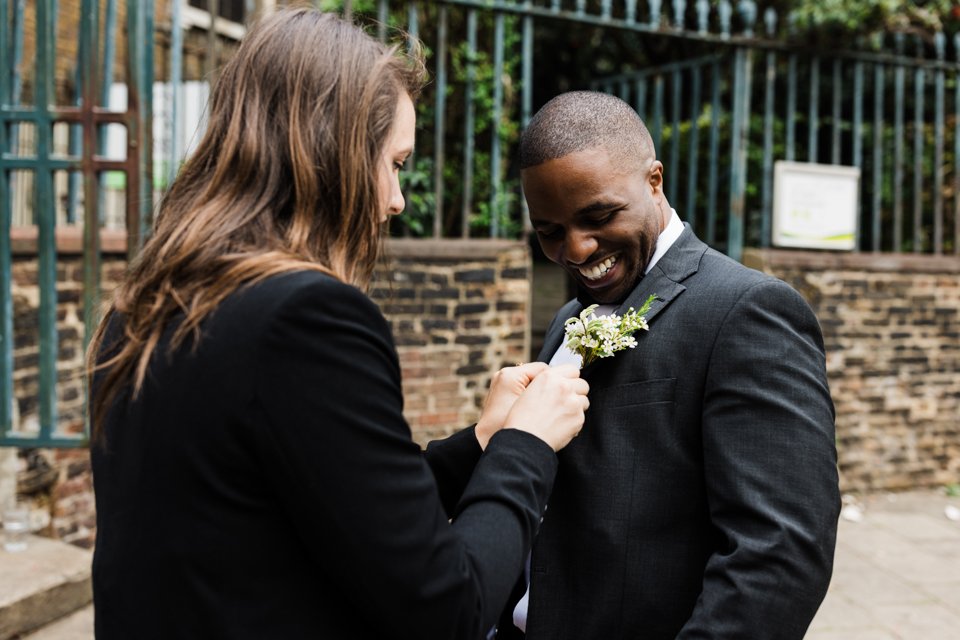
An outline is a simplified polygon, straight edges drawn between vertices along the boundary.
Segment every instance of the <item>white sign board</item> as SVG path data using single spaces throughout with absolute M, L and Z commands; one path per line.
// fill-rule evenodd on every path
M 856 167 L 776 161 L 774 171 L 773 244 L 782 247 L 845 250 L 856 250 L 860 169 Z

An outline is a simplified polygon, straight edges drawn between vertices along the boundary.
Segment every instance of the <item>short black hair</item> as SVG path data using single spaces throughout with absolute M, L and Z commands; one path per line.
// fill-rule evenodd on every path
M 558 95 L 545 104 L 532 119 L 522 134 L 520 144 L 520 166 L 521 170 L 580 151 L 601 147 L 607 150 L 616 166 L 644 168 L 656 158 L 653 141 L 646 126 L 634 109 L 621 99 L 604 93 L 585 91 L 574 91 Z

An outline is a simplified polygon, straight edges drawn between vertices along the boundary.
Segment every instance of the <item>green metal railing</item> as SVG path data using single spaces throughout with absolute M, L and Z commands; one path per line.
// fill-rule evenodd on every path
M 100 1 L 83 0 L 80 7 L 79 58 L 77 65 L 77 93 L 73 106 L 57 106 L 54 82 L 58 3 L 54 0 L 37 0 L 33 5 L 35 16 L 32 104 L 21 103 L 19 69 L 24 47 L 25 2 L 0 1 L 0 115 L 0 350 L 0 446 L 79 446 L 85 442 L 85 434 L 65 434 L 58 424 L 57 237 L 57 222 L 54 181 L 55 172 L 79 173 L 82 177 L 83 278 L 84 287 L 83 306 L 86 344 L 96 325 L 100 285 L 101 176 L 107 171 L 126 174 L 126 226 L 128 237 L 128 255 L 133 256 L 141 244 L 152 201 L 150 174 L 150 95 L 153 73 L 152 47 L 153 3 L 149 0 L 126 4 L 126 31 L 129 43 L 126 70 L 128 106 L 125 112 L 111 111 L 102 107 L 112 75 L 117 9 L 115 0 L 107 0 L 106 33 L 100 38 Z M 16 173 L 33 175 L 33 207 L 37 241 L 39 304 L 39 399 L 38 430 L 26 431 L 13 424 L 13 389 L 14 315 L 12 291 L 11 201 Z M 127 131 L 126 160 L 109 160 L 103 157 L 104 127 L 109 124 L 122 125 Z M 53 153 L 53 126 L 63 123 L 71 128 L 73 140 L 66 155 Z M 17 128 L 27 122 L 36 132 L 36 151 L 25 153 L 14 145 Z M 68 211 L 76 211 L 78 197 L 76 181 L 71 179 Z
M 639 113 L 647 118 L 666 167 L 668 199 L 696 229 L 703 213 L 707 218 L 702 226 L 706 240 L 738 258 L 744 245 L 769 247 L 773 197 L 773 162 L 779 158 L 825 164 L 856 166 L 862 170 L 859 250 L 942 254 L 948 251 L 960 255 L 960 190 L 960 172 L 955 169 L 960 148 L 960 63 L 945 60 L 946 38 L 938 33 L 934 40 L 936 58 L 932 60 L 903 55 L 903 35 L 896 36 L 896 54 L 835 52 L 826 75 L 820 56 L 772 42 L 758 42 L 714 55 L 597 81 L 593 87 L 633 100 Z M 697 185 L 702 160 L 698 116 L 709 117 L 709 176 L 705 185 Z M 953 87 L 953 128 L 946 125 L 947 87 Z M 701 78 L 708 77 L 714 93 L 708 102 L 700 97 Z M 719 185 L 718 170 L 729 159 L 729 187 Z M 686 173 L 688 194 L 681 201 L 677 196 L 678 182 Z M 745 227 L 745 201 L 754 214 L 750 230 Z M 726 237 L 716 237 L 717 222 L 726 224 Z M 953 180 L 952 204 L 945 190 L 948 176 Z M 721 129 L 726 130 L 727 150 L 720 150 Z M 805 106 L 797 103 L 802 88 L 809 101 Z M 748 165 L 745 154 L 749 149 L 758 157 Z M 871 118 L 865 118 L 865 100 L 872 104 Z M 774 20 L 768 12 L 765 22 L 772 33 Z M 806 129 L 806 143 L 797 135 L 799 127 Z M 950 161 L 945 160 L 951 136 L 953 144 Z M 671 98 L 665 98 L 664 83 L 671 88 Z M 960 56 L 960 36 L 953 47 Z M 725 210 L 717 210 L 718 200 L 726 204 Z M 912 94 L 908 94 L 908 78 L 912 78 Z M 682 120 L 678 104 L 687 110 Z
M 516 132 L 528 122 L 535 107 L 560 90 L 545 77 L 547 51 L 535 45 L 546 30 L 598 34 L 605 41 L 618 37 L 651 43 L 672 51 L 669 65 L 643 58 L 619 62 L 615 73 L 596 71 L 577 87 L 609 91 L 629 101 L 647 121 L 664 167 L 668 199 L 707 242 L 737 258 L 745 247 L 770 245 L 775 159 L 849 165 L 861 168 L 859 250 L 960 254 L 960 54 L 960 38 L 940 35 L 926 48 L 911 36 L 889 36 L 886 49 L 832 52 L 829 59 L 789 38 L 792 22 L 769 11 L 758 17 L 755 2 L 659 0 L 472 0 L 402 1 L 342 2 L 342 8 L 384 39 L 391 25 L 426 43 L 433 80 L 423 97 L 417 154 L 407 162 L 419 182 L 408 186 L 408 219 L 419 215 L 423 228 L 406 232 L 437 237 L 520 237 L 528 227 L 514 161 Z M 126 175 L 125 216 L 129 256 L 137 252 L 150 220 L 154 179 L 160 189 L 171 182 L 184 155 L 182 109 L 185 27 L 179 2 L 169 2 L 169 104 L 159 105 L 170 120 L 158 177 L 153 175 L 154 10 L 152 1 L 82 0 L 75 93 L 68 107 L 54 104 L 56 0 L 0 0 L 0 361 L 0 446 L 75 446 L 84 440 L 61 433 L 57 412 L 57 223 L 53 173 L 69 172 L 64 223 L 83 227 L 84 321 L 88 334 L 95 325 L 100 278 L 100 230 L 105 209 L 105 175 L 118 171 Z M 12 195 L 24 173 L 32 174 L 39 274 L 39 430 L 28 433 L 13 421 Z M 126 58 L 127 110 L 108 110 L 122 6 L 130 47 Z M 29 7 L 36 11 L 34 81 L 25 83 L 20 75 Z M 221 44 L 213 17 L 206 34 L 202 68 L 205 81 L 215 77 Z M 127 132 L 125 160 L 106 158 L 107 125 L 121 125 Z M 53 154 L 52 128 L 57 123 L 71 128 L 67 154 Z M 17 145 L 19 127 L 26 125 L 37 131 L 36 149 L 26 153 Z M 246 0 L 248 15 L 260 4 Z M 26 86 L 31 104 L 22 104 Z

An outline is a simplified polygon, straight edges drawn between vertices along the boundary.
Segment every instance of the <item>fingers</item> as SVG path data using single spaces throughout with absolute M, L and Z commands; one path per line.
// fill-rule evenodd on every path
M 539 374 L 550 368 L 546 363 L 540 362 L 531 362 L 529 363 L 522 363 L 514 367 L 521 375 L 527 376 L 531 380 Z
M 580 369 L 572 364 L 566 364 L 562 365 L 558 365 L 550 369 L 562 377 L 571 378 L 580 378 Z
M 549 369 L 548 364 L 541 362 L 532 362 L 530 363 L 519 363 L 512 367 L 505 367 L 498 372 L 498 375 L 512 382 L 517 382 L 525 387 L 538 375 Z

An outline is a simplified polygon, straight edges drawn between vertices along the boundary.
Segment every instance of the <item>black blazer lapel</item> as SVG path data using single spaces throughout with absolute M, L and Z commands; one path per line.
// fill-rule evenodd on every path
M 685 228 L 677 240 L 644 277 L 617 310 L 617 314 L 621 315 L 631 308 L 639 309 L 651 294 L 656 294 L 657 298 L 645 316 L 648 324 L 679 295 L 687 288 L 681 282 L 697 271 L 702 257 L 708 247 L 694 236 L 689 226 L 685 223 Z
M 677 240 L 650 271 L 645 275 L 618 309 L 617 313 L 621 315 L 631 307 L 638 310 L 652 293 L 658 297 L 645 316 L 648 323 L 687 288 L 680 283 L 698 270 L 701 258 L 709 247 L 697 239 L 689 226 L 685 222 L 685 228 Z M 573 299 L 559 310 L 547 330 L 543 347 L 538 356 L 539 361 L 548 362 L 560 346 L 564 333 L 564 321 L 580 313 L 584 307 L 577 299 Z

